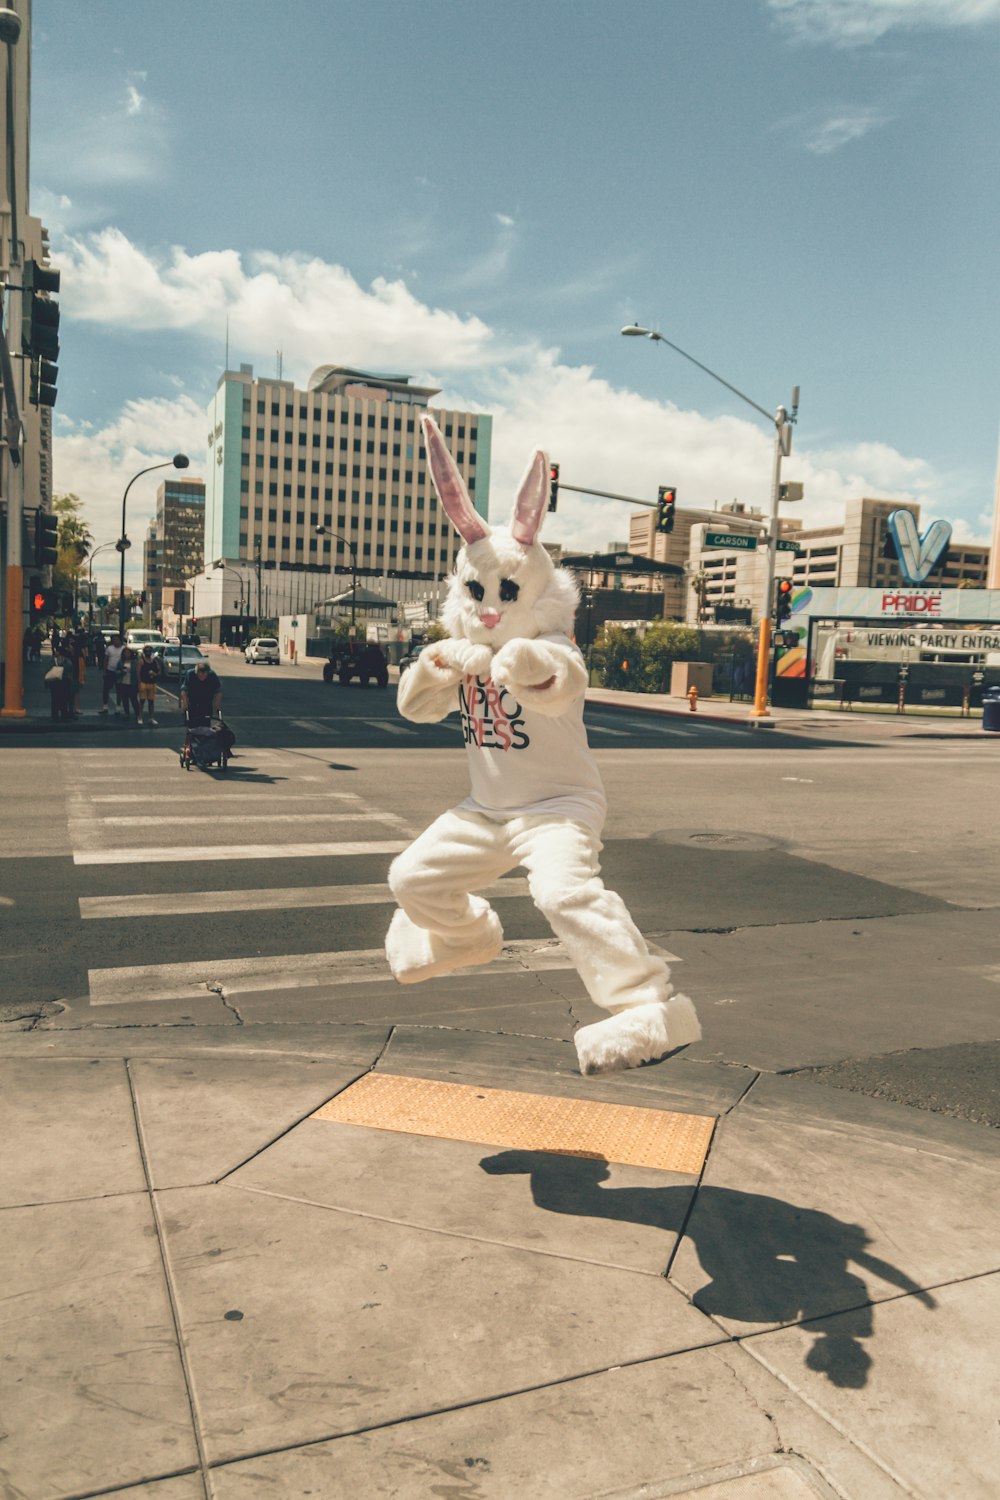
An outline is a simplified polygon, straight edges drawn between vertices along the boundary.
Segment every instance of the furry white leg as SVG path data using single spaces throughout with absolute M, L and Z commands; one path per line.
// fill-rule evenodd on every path
M 396 910 L 386 937 L 386 953 L 390 968 L 397 981 L 402 984 L 413 984 L 460 969 L 489 963 L 499 955 L 504 940 L 500 920 L 492 910 L 487 914 L 486 931 L 481 940 L 473 947 L 457 948 L 446 943 L 441 936 L 413 923 L 402 910 Z
M 592 1074 L 624 1070 L 661 1057 L 665 1054 L 699 1040 L 702 1034 L 693 1003 L 686 995 L 675 995 L 667 1001 L 642 1004 L 623 1009 L 605 1019 L 579 1029 L 574 1036 L 581 1074 Z

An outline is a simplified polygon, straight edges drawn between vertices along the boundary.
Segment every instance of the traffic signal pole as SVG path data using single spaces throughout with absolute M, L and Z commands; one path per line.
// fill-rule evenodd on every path
M 778 532 L 778 514 L 782 457 L 790 451 L 792 430 L 787 410 L 779 405 L 774 418 L 776 430 L 769 524 L 766 539 L 765 585 L 760 619 L 754 703 L 750 713 L 750 723 L 771 716 L 767 704 L 771 641 L 773 598 Z M 797 389 L 793 400 L 797 407 Z

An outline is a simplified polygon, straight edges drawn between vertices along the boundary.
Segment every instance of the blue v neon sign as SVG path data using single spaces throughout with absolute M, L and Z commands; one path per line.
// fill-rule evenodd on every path
M 950 523 L 940 519 L 932 522 L 921 538 L 918 534 L 915 519 L 910 511 L 898 510 L 888 516 L 887 525 L 894 544 L 904 580 L 915 585 L 924 583 L 948 548 L 953 528 Z

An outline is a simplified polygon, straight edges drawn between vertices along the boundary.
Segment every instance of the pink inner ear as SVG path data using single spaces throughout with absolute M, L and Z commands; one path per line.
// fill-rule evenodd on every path
M 516 500 L 513 520 L 511 526 L 511 534 L 518 543 L 527 546 L 532 544 L 539 529 L 546 510 L 548 491 L 548 462 L 544 451 L 537 450 L 521 482 Z
M 482 540 L 490 534 L 490 529 L 474 508 L 459 470 L 436 423 L 427 415 L 421 421 L 431 474 L 437 493 L 446 512 L 457 530 L 467 544 Z

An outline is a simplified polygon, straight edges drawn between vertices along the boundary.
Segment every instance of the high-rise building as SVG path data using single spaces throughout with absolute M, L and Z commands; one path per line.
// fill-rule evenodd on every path
M 450 571 L 461 541 L 439 506 L 430 478 L 419 425 L 420 415 L 429 410 L 438 423 L 480 515 L 487 516 L 492 418 L 484 414 L 430 407 L 438 389 L 410 384 L 409 376 L 374 374 L 327 364 L 313 372 L 305 391 L 282 379 L 255 378 L 251 365 L 223 374 L 208 412 L 208 472 L 205 501 L 205 566 L 210 569 L 217 559 L 261 563 L 261 569 L 331 575 L 335 566 L 349 568 L 353 557 L 364 583 L 393 598 L 412 597 L 413 591 L 397 587 L 394 573 L 426 573 L 428 582 Z M 318 598 L 333 589 L 317 579 Z
M 204 480 L 172 477 L 163 481 L 158 488 L 155 517 L 150 523 L 143 549 L 143 586 L 154 613 L 160 616 L 165 602 L 164 594 L 185 587 L 185 581 L 190 575 L 200 572 L 204 565 L 205 502 L 206 486 Z

